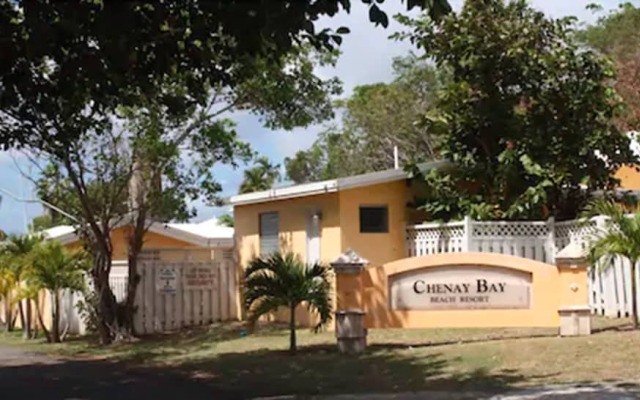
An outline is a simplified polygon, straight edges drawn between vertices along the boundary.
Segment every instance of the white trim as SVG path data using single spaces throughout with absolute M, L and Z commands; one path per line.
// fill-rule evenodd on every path
M 280 188 L 275 188 L 264 191 L 250 193 L 231 196 L 227 202 L 234 206 L 251 204 L 309 196 L 327 193 L 332 193 L 344 190 L 407 179 L 408 175 L 405 171 L 396 169 L 388 169 L 390 170 L 381 171 L 348 177 L 296 185 Z M 441 167 L 449 164 L 449 161 L 435 161 L 419 165 L 420 169 L 424 171 Z

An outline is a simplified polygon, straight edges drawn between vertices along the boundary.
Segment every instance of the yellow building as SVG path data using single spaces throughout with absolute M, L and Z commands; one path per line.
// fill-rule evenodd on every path
M 407 202 L 413 200 L 405 171 L 394 169 L 355 176 L 273 189 L 266 191 L 238 195 L 230 198 L 230 202 L 234 207 L 236 249 L 242 269 L 255 256 L 268 254 L 274 251 L 291 251 L 297 253 L 307 262 L 330 262 L 351 247 L 373 264 L 380 265 L 405 256 L 405 227 L 410 218 Z M 436 162 L 425 165 L 426 169 L 439 167 L 444 162 Z
M 330 262 L 348 249 L 354 249 L 374 265 L 379 265 L 405 257 L 406 225 L 422 222 L 406 204 L 413 200 L 413 193 L 407 182 L 407 175 L 403 170 L 394 169 L 343 178 L 303 184 L 234 196 L 229 199 L 234 208 L 236 249 L 242 269 L 255 256 L 267 254 L 276 250 L 296 252 L 307 262 Z M 640 173 L 635 167 L 625 166 L 615 175 L 621 182 L 620 191 L 640 191 Z M 435 162 L 423 165 L 425 169 L 437 168 L 445 162 Z
M 309 263 L 319 261 L 328 264 L 349 249 L 353 249 L 373 266 L 380 266 L 407 257 L 408 253 L 406 246 L 407 226 L 423 222 L 423 218 L 406 205 L 415 198 L 405 172 L 394 169 L 361 175 L 303 184 L 234 196 L 229 199 L 234 208 L 235 230 L 235 244 L 241 273 L 253 257 L 279 251 L 292 251 Z M 635 167 L 624 167 L 615 175 L 621 182 L 621 191 L 634 191 L 640 189 L 640 174 Z M 446 163 L 440 161 L 423 165 L 424 169 L 439 168 Z M 301 312 L 302 322 L 305 314 Z M 283 314 L 278 319 L 287 317 Z
M 213 218 L 199 223 L 151 223 L 144 237 L 143 251 L 161 250 L 165 251 L 178 250 L 197 250 L 232 249 L 234 245 L 233 241 L 234 229 L 219 225 L 217 219 Z M 124 225 L 114 229 L 111 236 L 113 251 L 113 268 L 126 267 L 128 250 L 128 238 L 133 229 L 129 226 Z M 80 240 L 73 226 L 67 225 L 62 225 L 43 231 L 44 238 L 55 240 L 70 248 L 80 246 Z
M 150 259 L 173 263 L 208 262 L 233 259 L 233 241 L 234 229 L 219 225 L 217 220 L 213 218 L 199 223 L 151 223 L 145 235 L 141 259 Z M 111 237 L 113 249 L 112 269 L 110 275 L 110 284 L 117 300 L 121 301 L 125 298 L 128 273 L 128 239 L 133 227 L 124 225 L 113 230 Z M 82 295 L 78 293 L 66 293 L 62 300 L 62 324 L 68 327 L 71 333 L 84 333 L 84 324 L 75 306 Z M 42 232 L 48 240 L 56 240 L 70 248 L 78 248 L 81 244 L 73 226 L 58 226 Z M 224 319 L 237 319 L 240 313 L 239 306 L 227 303 L 229 311 L 225 311 L 223 315 Z M 41 307 L 47 325 L 50 326 L 51 322 L 48 296 L 43 296 Z M 233 283 L 238 280 L 233 276 Z

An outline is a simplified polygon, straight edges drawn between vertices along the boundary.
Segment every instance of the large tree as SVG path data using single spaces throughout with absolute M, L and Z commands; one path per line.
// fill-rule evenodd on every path
M 342 116 L 341 123 L 327 127 L 309 149 L 297 152 L 294 157 L 285 159 L 285 164 L 288 178 L 297 183 L 327 179 L 387 169 L 394 167 L 394 146 L 398 151 L 398 159 L 401 164 L 430 160 L 436 157 L 436 144 L 433 137 L 424 126 L 416 124 L 432 107 L 436 92 L 444 78 L 428 62 L 413 55 L 394 59 L 394 80 L 389 83 L 380 83 L 355 87 L 353 92 L 348 98 L 335 102 Z
M 625 3 L 618 9 L 598 19 L 597 23 L 589 26 L 579 33 L 579 37 L 589 45 L 607 55 L 614 61 L 617 72 L 615 88 L 626 103 L 625 112 L 621 113 L 617 120 L 621 129 L 639 131 L 640 127 L 640 9 L 629 3 Z
M 115 301 L 108 284 L 112 247 L 109 233 L 121 216 L 129 179 L 137 171 L 154 171 L 155 166 L 131 150 L 130 138 L 119 134 L 116 126 L 123 110 L 132 110 L 137 121 L 155 115 L 163 129 L 177 126 L 181 128 L 170 132 L 177 139 L 189 140 L 198 150 L 210 145 L 204 154 L 210 156 L 235 144 L 227 123 L 218 118 L 222 112 L 246 107 L 283 127 L 309 123 L 326 116 L 326 108 L 315 106 L 305 108 L 306 101 L 326 92 L 313 89 L 318 80 L 303 83 L 302 77 L 309 76 L 309 63 L 301 62 L 308 47 L 331 51 L 349 29 L 316 29 L 319 17 L 350 9 L 349 0 L 258 2 L 231 1 L 125 2 L 86 1 L 74 3 L 39 1 L 19 2 L 0 0 L 0 147 L 19 146 L 50 158 L 77 195 L 81 233 L 93 254 L 92 282 L 99 295 L 100 330 L 103 343 L 111 340 L 110 326 L 115 318 Z M 375 24 L 387 25 L 389 19 L 376 3 L 367 0 L 370 18 Z M 446 13 L 449 5 L 439 0 L 429 8 L 434 15 Z M 157 134 L 149 146 L 171 153 Z M 169 148 L 175 150 L 183 146 L 182 140 L 171 140 Z M 146 191 L 134 185 L 137 199 L 146 197 Z M 255 90 L 261 90 L 280 95 L 254 96 Z M 136 210 L 136 227 L 144 216 Z M 411 0 L 406 5 L 412 7 L 422 2 Z M 203 166 L 216 160 L 208 156 Z M 187 121 L 196 114 L 193 126 Z M 207 183 L 209 189 L 215 188 L 215 183 Z M 211 106 L 222 108 L 208 112 Z
M 439 68 L 447 71 L 451 79 L 440 93 L 437 103 L 438 114 L 426 115 L 425 124 L 439 134 L 439 153 L 454 164 L 452 168 L 432 173 L 427 178 L 429 196 L 419 200 L 419 204 L 430 213 L 432 218 L 448 219 L 470 214 L 475 218 L 492 219 L 538 219 L 553 216 L 560 219 L 575 217 L 593 191 L 614 188 L 616 184 L 613 174 L 622 164 L 636 164 L 628 138 L 617 129 L 613 121 L 622 106 L 613 86 L 614 68 L 607 59 L 593 51 L 583 48 L 574 38 L 574 19 L 553 19 L 534 9 L 524 1 L 468 0 L 460 12 L 435 21 L 425 16 L 418 19 L 400 18 L 412 31 L 402 36 L 412 40 Z

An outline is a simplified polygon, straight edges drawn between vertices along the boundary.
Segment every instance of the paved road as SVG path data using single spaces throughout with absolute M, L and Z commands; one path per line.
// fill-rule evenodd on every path
M 221 392 L 215 385 L 174 371 L 158 369 L 134 369 L 122 364 L 98 360 L 65 360 L 14 348 L 0 346 L 0 392 L 2 398 L 21 399 L 97 399 L 122 400 L 146 398 L 161 399 L 224 399 L 238 397 L 231 393 Z M 460 393 L 436 392 L 348 396 L 317 397 L 318 400 L 416 400 L 420 399 L 439 400 L 465 399 L 510 400 L 585 400 L 598 399 L 607 400 L 640 399 L 640 385 L 604 385 L 558 386 L 514 391 L 498 395 L 491 395 L 475 392 Z M 293 399 L 293 396 L 278 397 L 278 399 Z

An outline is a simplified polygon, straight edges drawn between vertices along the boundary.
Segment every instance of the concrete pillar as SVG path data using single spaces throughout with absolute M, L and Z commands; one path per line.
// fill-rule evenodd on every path
M 559 273 L 560 291 L 560 304 L 558 310 L 560 321 L 560 336 L 570 336 L 591 335 L 591 312 L 589 304 L 588 281 L 588 267 L 584 250 L 579 244 L 571 243 L 556 255 L 556 264 Z
M 343 353 L 362 353 L 366 347 L 367 330 L 364 326 L 363 291 L 363 270 L 369 262 L 350 249 L 330 264 L 336 275 L 337 309 L 335 315 L 336 327 L 335 331 L 339 351 Z

